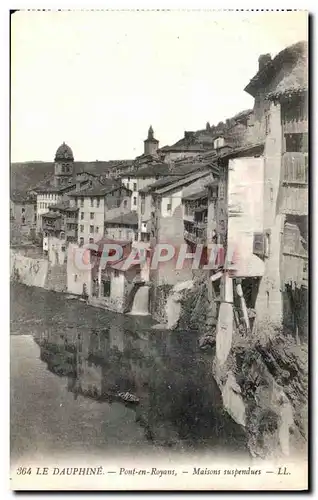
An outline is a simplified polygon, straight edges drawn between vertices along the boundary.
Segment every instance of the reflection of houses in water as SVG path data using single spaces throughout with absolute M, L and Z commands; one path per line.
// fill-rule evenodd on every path
M 117 401 L 127 404 L 136 411 L 136 419 L 145 429 L 147 436 L 159 444 L 171 444 L 182 441 L 197 443 L 198 439 L 225 440 L 229 433 L 232 447 L 233 435 L 237 435 L 240 447 L 244 438 L 234 422 L 223 413 L 221 395 L 211 375 L 209 364 L 197 350 L 197 340 L 194 332 L 170 332 L 157 330 L 149 334 L 144 331 L 142 336 L 137 333 L 137 323 L 129 322 L 130 331 L 120 325 L 113 324 L 108 328 L 80 332 L 68 329 L 65 334 L 53 333 L 37 340 L 41 347 L 41 356 L 53 373 L 68 377 L 68 389 L 74 393 L 76 399 L 78 394 L 101 401 Z

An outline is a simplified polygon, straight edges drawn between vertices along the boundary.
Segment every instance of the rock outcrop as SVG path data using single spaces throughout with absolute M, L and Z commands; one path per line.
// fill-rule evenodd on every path
M 216 346 L 221 340 L 217 338 L 218 332 L 217 326 L 219 297 L 209 289 L 209 283 L 205 276 L 197 279 L 191 289 L 187 290 L 181 302 L 181 312 L 177 327 L 181 329 L 198 330 L 200 335 L 198 348 L 204 351 L 211 364 L 211 375 L 217 383 L 221 392 L 224 407 L 235 422 L 244 428 L 247 434 L 249 451 L 254 456 L 265 458 L 272 456 L 287 456 L 306 448 L 307 430 L 308 373 L 307 368 L 308 350 L 306 345 L 298 345 L 295 339 L 282 329 L 278 330 L 269 324 L 256 326 L 248 336 L 239 328 L 234 327 L 231 343 L 222 360 Z

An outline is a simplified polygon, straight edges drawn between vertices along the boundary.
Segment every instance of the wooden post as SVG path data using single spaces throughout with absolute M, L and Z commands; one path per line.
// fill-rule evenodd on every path
M 247 332 L 248 333 L 250 333 L 250 325 L 248 315 L 248 313 L 245 300 L 243 293 L 242 286 L 239 282 L 236 286 L 236 290 L 239 297 L 240 297 L 241 307 L 243 315 L 244 322 L 246 326 Z

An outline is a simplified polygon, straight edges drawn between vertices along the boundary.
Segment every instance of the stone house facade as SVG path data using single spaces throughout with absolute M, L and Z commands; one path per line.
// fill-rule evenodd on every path
M 221 242 L 228 243 L 230 217 L 229 188 L 231 173 L 231 162 L 240 161 L 243 169 L 251 162 L 263 166 L 262 205 L 262 215 L 261 228 L 253 234 L 253 254 L 263 261 L 263 268 L 256 291 L 255 305 L 258 321 L 278 326 L 284 325 L 296 335 L 304 337 L 306 328 L 302 312 L 306 309 L 308 251 L 307 253 L 308 237 L 307 223 L 308 213 L 308 138 L 307 99 L 307 44 L 301 42 L 282 51 L 273 59 L 268 55 L 259 57 L 259 70 L 245 89 L 255 99 L 253 115 L 249 117 L 249 125 L 245 138 L 245 146 L 225 153 L 218 158 L 220 169 L 217 202 L 210 193 L 209 206 L 209 227 L 215 219 Z M 249 273 L 257 277 L 255 269 Z

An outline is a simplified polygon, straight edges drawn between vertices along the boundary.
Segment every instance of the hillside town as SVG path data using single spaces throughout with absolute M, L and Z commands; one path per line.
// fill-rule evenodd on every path
M 201 130 L 183 132 L 181 138 L 173 145 L 161 145 L 154 123 L 148 125 L 143 144 L 136 145 L 141 153 L 134 159 L 82 162 L 71 145 L 64 142 L 52 153 L 52 162 L 31 162 L 11 165 L 11 279 L 19 283 L 60 293 L 69 302 L 81 301 L 93 311 L 105 310 L 124 316 L 144 316 L 155 323 L 153 330 L 198 331 L 198 348 L 211 354 L 212 372 L 227 413 L 239 428 L 247 430 L 248 449 L 255 455 L 266 453 L 265 448 L 278 448 L 282 454 L 289 455 L 293 441 L 307 440 L 306 393 L 308 325 L 308 106 L 307 43 L 299 42 L 282 50 L 273 58 L 268 54 L 259 55 L 257 70 L 242 90 L 254 98 L 254 106 L 216 124 L 204 123 Z M 102 362 L 98 362 L 103 334 L 99 333 L 99 347 L 90 351 L 90 338 L 76 337 L 74 345 L 87 344 L 87 356 L 81 346 L 82 370 L 90 372 L 89 351 L 102 379 Z M 133 404 L 138 400 L 138 383 L 118 388 L 116 394 Z M 103 391 L 101 382 L 97 387 L 82 374 L 82 391 L 101 398 Z M 270 413 L 274 415 L 275 429 L 263 428 L 261 423 Z M 258 386 L 252 411 L 246 412 L 251 389 Z M 52 340 L 43 333 L 36 340 L 44 351 Z M 116 252 L 107 254 L 107 265 L 103 260 L 105 248 Z M 73 390 L 81 385 L 73 382 Z M 121 345 L 128 341 L 121 337 Z

